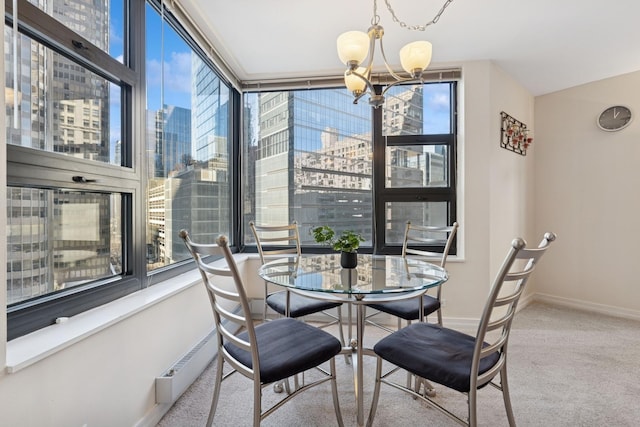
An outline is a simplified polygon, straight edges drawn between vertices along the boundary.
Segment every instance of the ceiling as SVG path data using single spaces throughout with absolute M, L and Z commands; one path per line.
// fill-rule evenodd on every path
M 394 23 L 384 0 L 379 0 L 377 7 L 381 25 L 385 28 L 384 45 L 390 63 L 399 70 L 397 53 L 404 44 L 416 40 L 430 40 L 433 45 L 433 57 L 430 69 L 461 65 L 463 61 L 491 60 L 536 96 L 601 79 L 640 70 L 640 0 L 454 0 L 445 11 L 438 23 L 428 27 L 425 32 L 407 30 Z M 298 0 L 178 0 L 241 81 L 281 78 L 342 75 L 344 68 L 337 56 L 335 39 L 346 30 L 368 30 L 373 14 L 373 0 L 323 0 L 314 2 Z M 400 20 L 410 25 L 423 25 L 431 20 L 441 7 L 445 0 L 388 0 Z M 380 53 L 376 52 L 375 65 L 382 67 Z

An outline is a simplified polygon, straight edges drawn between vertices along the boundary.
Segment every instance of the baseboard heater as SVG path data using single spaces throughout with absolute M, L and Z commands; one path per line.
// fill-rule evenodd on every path
M 155 379 L 156 403 L 174 403 L 198 377 L 217 354 L 216 331 L 213 330 L 186 354 L 161 376 Z
M 212 330 L 186 354 L 176 362 L 161 376 L 155 378 L 156 403 L 166 403 L 173 404 L 202 373 L 217 354 L 216 330 Z M 234 312 L 239 312 L 240 308 L 238 307 Z

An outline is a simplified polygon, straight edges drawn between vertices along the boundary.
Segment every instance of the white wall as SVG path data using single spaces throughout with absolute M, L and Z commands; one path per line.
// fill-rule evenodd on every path
M 460 85 L 459 154 L 459 194 L 458 219 L 463 247 L 463 262 L 448 262 L 447 267 L 451 277 L 442 290 L 445 301 L 444 314 L 452 322 L 477 319 L 480 315 L 493 278 L 499 268 L 513 238 L 517 236 L 523 237 L 531 244 L 537 244 L 540 237 L 534 234 L 533 199 L 535 148 L 530 149 L 525 157 L 500 147 L 500 112 L 504 111 L 533 128 L 533 111 L 534 99 L 525 89 L 490 61 L 478 61 L 463 64 L 463 81 Z
M 640 291 L 636 269 L 640 253 L 637 240 L 640 236 L 640 191 L 636 188 L 640 180 L 640 71 L 588 84 L 538 97 L 535 102 L 536 125 L 536 206 L 535 210 L 536 228 L 539 232 L 549 227 L 559 234 L 551 258 L 542 263 L 537 274 L 537 292 L 600 311 L 640 318 Z M 629 106 L 636 117 L 628 127 L 618 132 L 603 132 L 596 125 L 597 116 L 607 107 L 619 104 Z
M 4 426 L 39 426 L 92 427 L 133 426 L 155 406 L 154 378 L 160 376 L 210 331 L 213 323 L 207 295 L 202 286 L 193 286 L 179 293 L 80 341 L 75 344 L 15 373 L 7 374 L 0 380 L 0 424 Z
M 526 124 L 528 129 L 535 131 L 533 110 L 534 106 L 534 98 L 520 85 L 498 67 L 493 67 L 491 78 L 491 109 L 490 114 L 491 132 L 489 144 L 490 158 L 488 165 L 490 169 L 489 193 L 491 258 L 491 280 L 500 267 L 513 239 L 518 236 L 526 239 L 529 245 L 537 245 L 542 236 L 534 235 L 534 183 L 535 147 L 529 147 L 526 157 L 500 147 L 501 125 L 499 113 L 503 111 L 518 120 Z

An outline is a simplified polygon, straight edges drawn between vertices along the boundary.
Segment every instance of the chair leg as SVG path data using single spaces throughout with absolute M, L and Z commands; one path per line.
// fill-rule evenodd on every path
M 379 357 L 377 357 L 376 369 L 374 390 L 369 415 L 367 422 L 367 427 L 371 427 L 376 413 L 378 404 L 380 391 L 382 371 L 382 359 Z
M 468 394 L 468 423 L 469 427 L 477 427 L 477 389 L 471 389 Z
M 291 391 L 289 383 L 288 378 L 277 382 L 273 384 L 273 389 L 274 393 L 281 393 L 285 390 L 287 394 L 291 394 Z
M 339 402 L 338 393 L 336 374 L 335 357 L 330 360 L 331 382 L 332 394 L 335 413 L 336 413 L 336 417 L 339 427 L 343 427 L 344 425 Z
M 506 364 L 502 368 L 500 374 L 500 378 L 502 393 L 508 420 L 511 427 L 515 427 L 515 420 L 510 399 L 509 389 L 507 377 L 507 369 Z
M 284 389 L 283 384 L 283 382 L 276 382 L 275 384 L 274 382 L 273 389 L 274 393 L 282 393 Z
M 223 374 L 223 360 L 222 356 L 218 355 L 217 358 L 215 381 L 213 395 L 210 409 L 206 426 L 209 427 L 213 425 L 213 421 L 215 414 L 219 397 Z
M 301 386 L 300 382 L 298 378 L 298 377 L 297 373 L 293 378 L 294 378 L 294 391 L 297 391 Z M 302 385 L 304 385 L 304 372 L 303 372 L 300 374 L 302 378 Z
M 443 326 L 442 318 L 442 314 L 441 309 L 438 309 L 437 312 L 437 317 L 439 326 Z
M 261 422 L 262 415 L 261 400 L 262 395 L 261 384 L 255 377 L 253 381 L 254 385 L 253 389 L 254 397 L 254 406 L 253 427 L 259 427 Z
M 420 386 L 419 378 L 411 373 L 407 370 L 407 375 L 406 388 L 410 389 L 412 388 L 411 386 L 412 378 L 415 376 L 415 379 L 416 393 Z M 402 326 L 401 325 L 401 318 L 398 317 L 398 330 L 400 330 Z M 411 324 L 411 320 L 407 320 L 407 326 Z

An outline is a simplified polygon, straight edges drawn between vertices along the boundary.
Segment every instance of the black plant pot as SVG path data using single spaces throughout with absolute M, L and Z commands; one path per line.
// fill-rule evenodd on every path
M 357 267 L 357 252 L 341 252 L 341 257 L 340 261 L 343 268 L 352 269 Z

